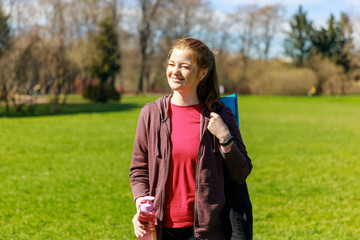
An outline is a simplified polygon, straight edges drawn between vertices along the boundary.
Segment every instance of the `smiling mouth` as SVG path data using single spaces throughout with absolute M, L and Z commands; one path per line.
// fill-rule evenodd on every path
M 185 79 L 175 77 L 171 77 L 171 80 L 175 82 L 180 82 L 184 80 Z

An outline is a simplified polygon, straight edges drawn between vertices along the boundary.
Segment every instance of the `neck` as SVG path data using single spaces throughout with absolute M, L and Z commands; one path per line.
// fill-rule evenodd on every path
M 196 92 L 193 92 L 181 93 L 175 90 L 171 99 L 171 103 L 176 105 L 183 106 L 188 106 L 193 105 L 201 103 L 200 102 L 197 96 Z

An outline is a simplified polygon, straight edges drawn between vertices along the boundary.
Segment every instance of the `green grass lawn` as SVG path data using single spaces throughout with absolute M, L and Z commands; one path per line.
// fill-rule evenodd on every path
M 52 116 L 14 117 L 0 117 L 0 239 L 134 239 L 131 220 L 135 210 L 133 204 L 128 175 L 135 129 L 140 108 L 147 102 L 155 100 L 157 96 L 124 96 L 121 103 L 104 105 L 75 101 L 64 109 L 64 114 Z M 247 178 L 254 212 L 254 240 L 285 239 L 360 239 L 360 97 L 326 97 L 318 98 L 296 97 L 263 97 L 248 96 L 239 98 L 240 128 L 254 167 L 252 174 Z

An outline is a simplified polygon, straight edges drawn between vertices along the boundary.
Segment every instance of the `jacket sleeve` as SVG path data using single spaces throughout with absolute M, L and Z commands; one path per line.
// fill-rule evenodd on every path
M 231 179 L 239 184 L 243 184 L 251 171 L 253 166 L 252 165 L 251 160 L 248 155 L 240 133 L 239 127 L 237 124 L 236 118 L 228 107 L 224 107 L 221 111 L 220 115 L 223 120 L 227 126 L 231 134 L 234 138 L 234 143 L 229 151 L 225 153 L 221 152 L 224 159 L 224 164 L 226 171 L 230 176 Z
M 132 192 L 134 201 L 139 197 L 149 195 L 149 182 L 148 159 L 148 122 L 149 118 L 148 109 L 146 105 L 141 111 L 138 121 L 137 126 L 135 137 L 131 162 L 130 169 L 130 174 L 129 174 Z

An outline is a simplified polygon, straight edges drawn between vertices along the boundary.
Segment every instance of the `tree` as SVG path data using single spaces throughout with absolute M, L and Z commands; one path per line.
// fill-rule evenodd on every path
M 201 38 L 201 33 L 209 29 L 211 19 L 216 17 L 212 15 L 214 14 L 209 14 L 210 12 L 209 2 L 201 0 L 169 0 L 163 2 L 162 6 L 162 15 L 159 21 L 161 26 L 159 28 L 162 32 L 162 36 L 168 39 L 172 42 L 172 40 L 190 36 L 194 37 Z M 206 38 L 206 34 L 204 34 L 204 38 Z M 175 19 L 174 16 L 178 16 Z
M 3 4 L 1 0 L 0 1 L 0 60 L 1 60 L 2 57 L 10 47 L 11 45 L 11 40 L 12 38 L 8 21 L 10 17 L 6 15 L 3 9 Z M 3 99 L 5 100 L 6 110 L 8 113 L 9 109 L 9 103 L 8 98 L 9 90 L 8 85 L 9 79 L 7 79 L 6 74 L 2 72 L 5 71 L 1 69 L 3 69 L 7 70 L 7 67 L 1 65 L 6 65 L 6 61 L 4 62 L 0 61 L 0 95 L 0 100 Z
M 90 79 L 90 68 L 92 52 L 93 51 L 92 46 L 93 46 L 91 41 L 96 32 L 96 28 L 99 23 L 99 17 L 101 14 L 101 8 L 100 4 L 101 0 L 84 0 L 80 1 L 71 1 L 70 4 L 69 19 L 71 22 L 71 35 L 74 40 L 73 44 L 69 50 L 69 54 L 79 67 L 80 69 L 80 77 L 82 80 L 82 86 L 85 86 L 88 79 Z
M 139 0 L 140 5 L 141 9 L 141 19 L 139 27 L 139 39 L 141 59 L 140 68 L 140 73 L 138 85 L 137 93 L 141 93 L 144 92 L 144 79 L 149 79 L 149 70 L 147 66 L 149 57 L 151 53 L 150 49 L 151 43 L 153 36 L 153 31 L 152 26 L 154 22 L 158 10 L 162 1 L 163 0 Z
M 337 59 L 334 61 L 338 64 L 343 66 L 345 71 L 346 72 L 347 72 L 351 69 L 352 52 L 354 52 L 353 37 L 352 38 L 353 30 L 352 25 L 350 19 L 348 15 L 342 12 L 340 21 L 338 23 L 340 29 L 339 32 L 339 45 L 338 54 L 339 52 Z
M 112 9 L 112 21 L 114 30 L 116 33 L 117 27 L 120 21 L 120 17 L 118 13 L 119 0 L 112 0 L 110 4 L 109 5 L 110 9 Z M 118 59 L 118 68 L 117 72 L 120 73 L 121 71 L 121 49 L 119 37 L 117 32 L 118 41 L 117 39 L 117 43 Z M 115 88 L 115 75 L 114 73 L 111 77 L 110 85 L 114 87 L 112 88 Z
M 69 2 L 65 2 L 60 0 L 41 0 L 46 12 L 47 28 L 46 30 L 50 37 L 48 45 L 49 45 L 49 66 L 45 69 L 48 73 L 47 86 L 51 89 L 53 93 L 51 101 L 52 105 L 51 109 L 52 113 L 59 112 L 66 103 L 68 94 L 71 92 L 72 87 L 76 74 L 76 70 L 73 62 L 69 59 L 67 50 L 73 41 L 69 36 L 69 29 L 67 26 L 67 13 L 70 7 Z M 62 101 L 60 101 L 60 95 L 63 94 Z
M 260 36 L 260 40 L 262 44 L 262 54 L 266 61 L 267 60 L 268 60 L 270 50 L 272 42 L 277 32 L 284 15 L 284 9 L 282 5 L 276 4 L 277 5 L 273 5 L 265 6 L 259 9 L 260 21 L 260 25 L 261 31 Z
M 115 75 L 120 68 L 119 61 L 119 55 L 118 36 L 116 32 L 115 25 L 111 16 L 105 15 L 105 16 L 99 25 L 99 30 L 93 39 L 96 51 L 93 55 L 92 59 L 91 68 L 91 72 L 94 76 L 98 77 L 100 81 L 99 85 L 98 94 L 94 100 L 101 102 L 106 102 L 110 99 L 112 94 L 108 94 L 110 93 L 105 90 L 110 87 L 110 91 L 116 95 L 115 92 L 114 86 L 109 84 L 110 86 L 106 86 L 108 79 Z M 114 100 L 119 97 L 116 96 Z
M 7 16 L 3 10 L 3 5 L 1 0 L 0 1 L 0 57 L 3 55 L 7 48 L 8 49 L 9 47 L 11 42 L 11 38 L 10 29 L 8 21 L 9 21 L 9 16 Z
M 241 63 L 241 74 L 237 82 L 236 87 L 236 91 L 243 94 L 250 94 L 249 79 L 247 75 L 249 61 L 253 52 L 259 49 L 259 41 L 260 37 L 257 33 L 257 29 L 259 21 L 260 16 L 258 14 L 259 9 L 257 5 L 248 5 L 238 9 L 232 16 L 234 22 L 234 26 L 236 30 L 239 34 L 236 38 L 236 42 L 238 46 L 239 50 L 239 54 Z
M 352 29 L 349 18 L 347 14 L 342 13 L 340 21 L 336 21 L 335 17 L 331 14 L 329 19 L 327 23 L 327 28 L 322 27 L 320 30 L 315 30 L 312 37 L 312 41 L 314 52 L 321 55 L 322 57 L 327 58 L 333 63 L 337 65 L 342 67 L 344 73 L 348 73 L 350 69 L 351 65 L 351 53 L 353 49 L 352 33 Z M 341 82 L 341 87 L 343 95 L 345 92 L 345 78 L 340 78 Z
M 313 22 L 307 19 L 307 13 L 303 11 L 302 6 L 299 6 L 298 13 L 294 14 L 290 22 L 290 26 L 291 30 L 288 32 L 288 36 L 285 40 L 285 54 L 292 58 L 297 66 L 303 66 L 306 60 L 308 60 L 310 56 L 312 44 L 311 43 L 311 37 L 313 30 L 312 23 Z
M 312 41 L 313 47 L 316 52 L 321 54 L 321 55 L 330 59 L 336 59 L 340 51 L 341 53 L 340 30 L 339 26 L 336 22 L 335 18 L 333 14 L 331 14 L 329 19 L 327 28 L 322 27 L 320 30 L 314 30 L 312 37 Z
M 349 57 L 352 43 L 352 29 L 349 18 L 347 14 L 342 13 L 340 21 L 336 22 L 334 15 L 331 15 L 329 19 L 327 28 L 322 28 L 314 33 L 312 40 L 314 47 L 315 51 L 316 51 L 325 57 L 327 57 L 336 64 L 343 66 L 346 73 L 350 68 L 350 61 Z

